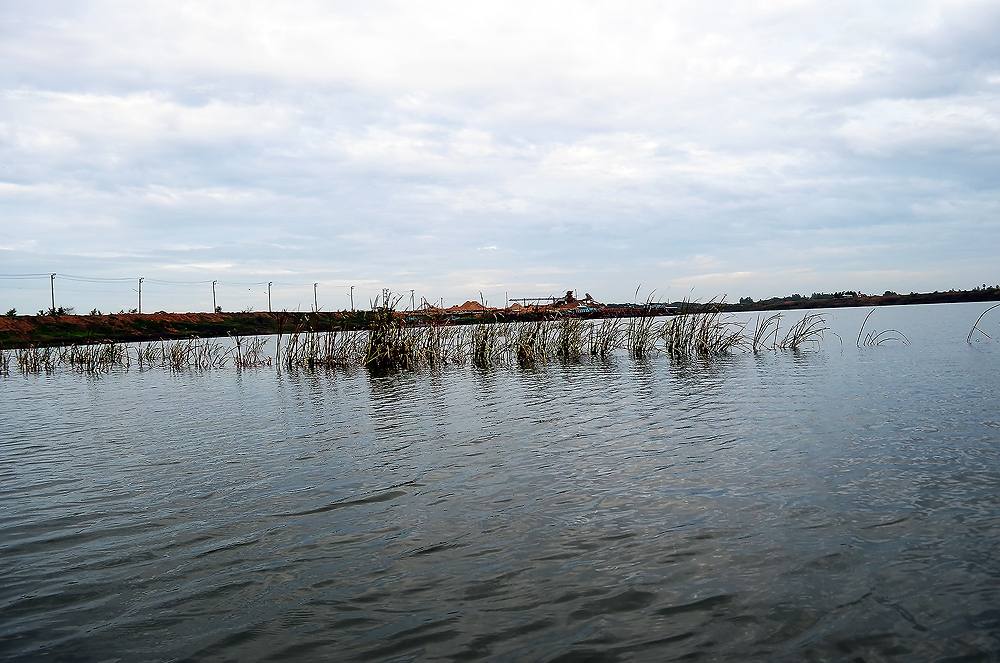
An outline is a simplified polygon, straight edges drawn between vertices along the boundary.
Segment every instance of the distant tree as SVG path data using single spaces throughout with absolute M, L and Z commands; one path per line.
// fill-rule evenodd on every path
M 215 313 L 222 313 L 222 307 L 220 306 L 216 306 L 215 309 Z
M 50 308 L 47 310 L 39 310 L 36 315 L 39 316 L 46 316 L 57 317 L 65 315 L 73 315 L 76 310 L 72 307 L 65 307 L 61 306 L 56 308 Z
M 742 305 L 752 305 L 754 304 L 754 300 L 750 297 L 743 297 L 739 299 L 739 304 Z
M 15 308 L 11 308 L 5 313 L 6 317 L 16 317 L 17 313 Z
M 883 296 L 887 297 L 894 296 L 898 296 L 898 293 L 895 292 L 890 290 L 886 290 L 883 294 Z

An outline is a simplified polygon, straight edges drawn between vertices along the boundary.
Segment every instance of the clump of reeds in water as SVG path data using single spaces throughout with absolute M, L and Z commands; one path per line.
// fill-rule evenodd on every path
M 116 368 L 126 369 L 130 367 L 130 358 L 127 346 L 121 343 L 111 341 L 92 344 L 74 344 L 59 349 L 59 361 L 75 369 L 89 373 L 106 372 Z
M 505 333 L 507 325 L 503 325 L 495 323 L 483 323 L 474 325 L 469 336 L 470 346 L 469 356 L 472 363 L 475 367 L 486 368 L 500 364 L 507 353 L 506 335 Z
M 576 318 L 564 318 L 556 323 L 555 353 L 557 357 L 563 360 L 576 360 L 582 357 L 585 342 L 584 321 Z
M 237 335 L 232 335 L 233 345 L 227 352 L 236 368 L 242 369 L 253 368 L 271 365 L 271 357 L 265 353 L 267 338 L 255 337 L 245 339 Z
M 992 311 L 1000 306 L 1000 304 L 995 304 L 984 310 L 977 319 L 971 329 L 967 337 L 967 343 L 971 343 L 977 331 L 991 341 L 994 338 L 979 326 L 985 316 Z
M 906 345 L 910 344 L 908 339 L 901 331 L 894 329 L 888 329 L 880 331 L 876 330 L 872 330 L 865 334 L 864 333 L 869 319 L 875 311 L 873 308 L 866 316 L 859 331 L 856 344 L 858 348 L 867 347 L 876 347 L 887 343 L 898 342 Z
M 518 365 L 526 367 L 545 362 L 549 354 L 549 349 L 552 344 L 550 337 L 553 328 L 550 323 L 539 321 L 525 321 L 514 323 L 508 330 L 506 340 L 508 347 L 508 354 Z
M 806 314 L 801 320 L 790 328 L 781 341 L 776 343 L 776 349 L 796 351 L 807 345 L 818 345 L 823 339 L 824 334 L 828 329 L 825 324 L 825 320 L 820 314 Z
M 395 309 L 402 297 L 386 289 L 373 304 L 367 338 L 368 342 L 365 350 L 364 365 L 369 368 L 378 371 L 413 367 L 416 347 L 412 334 L 408 333 L 401 316 L 396 315 Z
M 592 323 L 588 326 L 587 335 L 587 345 L 590 356 L 605 359 L 613 355 L 616 349 L 621 346 L 623 335 L 620 320 L 616 319 L 606 319 L 596 323 Z
M 313 368 L 344 368 L 364 363 L 365 354 L 367 350 L 367 336 L 364 332 L 333 330 L 326 332 L 306 331 L 293 331 L 281 355 L 281 363 L 288 368 L 296 367 Z
M 37 373 L 44 372 L 49 373 L 53 371 L 59 362 L 59 358 L 58 349 L 51 347 L 42 347 L 30 346 L 15 351 L 16 362 L 19 370 L 25 373 Z
M 5 376 L 9 375 L 12 353 L 0 347 L 0 376 Z
M 663 340 L 665 352 L 674 357 L 683 357 L 697 354 L 704 356 L 727 353 L 738 347 L 746 346 L 745 336 L 746 325 L 723 318 L 720 310 L 723 302 L 709 302 L 707 312 L 690 312 L 691 304 L 685 301 L 682 310 L 662 325 L 659 335 Z

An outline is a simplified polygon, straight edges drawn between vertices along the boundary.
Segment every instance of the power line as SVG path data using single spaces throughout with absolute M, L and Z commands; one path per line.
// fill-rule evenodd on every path
M 63 280 L 79 281 L 84 282 L 119 282 L 132 281 L 135 279 L 131 277 L 93 277 L 64 274 L 56 274 L 56 278 Z
M 148 277 L 143 280 L 148 283 L 152 283 L 166 285 L 196 285 L 211 284 L 213 280 L 181 281 L 166 280 L 151 278 Z

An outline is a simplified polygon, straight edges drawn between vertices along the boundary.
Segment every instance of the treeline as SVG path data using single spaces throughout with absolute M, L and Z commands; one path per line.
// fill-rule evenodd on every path
M 829 293 L 815 292 L 808 296 L 797 293 L 789 295 L 758 300 L 747 297 L 741 297 L 737 303 L 725 305 L 722 309 L 729 311 L 779 310 L 803 308 L 823 308 L 942 303 L 994 301 L 1000 299 L 1000 285 L 991 285 L 983 284 L 968 290 L 952 290 L 921 293 L 913 292 L 902 294 L 889 290 L 879 294 L 868 294 L 852 290 Z

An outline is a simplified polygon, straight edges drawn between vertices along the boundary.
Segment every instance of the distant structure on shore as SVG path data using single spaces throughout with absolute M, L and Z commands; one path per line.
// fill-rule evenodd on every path
M 489 306 L 484 302 L 469 300 L 462 304 L 444 308 L 436 307 L 426 302 L 418 312 L 429 315 L 459 316 L 473 314 L 493 313 L 511 315 L 531 314 L 578 315 L 598 315 L 602 313 L 615 314 L 642 311 L 655 311 L 660 314 L 675 312 L 678 308 L 669 304 L 656 302 L 606 304 L 597 300 L 587 291 L 582 298 L 577 298 L 573 290 L 567 290 L 562 297 L 519 297 L 509 298 L 503 308 Z

